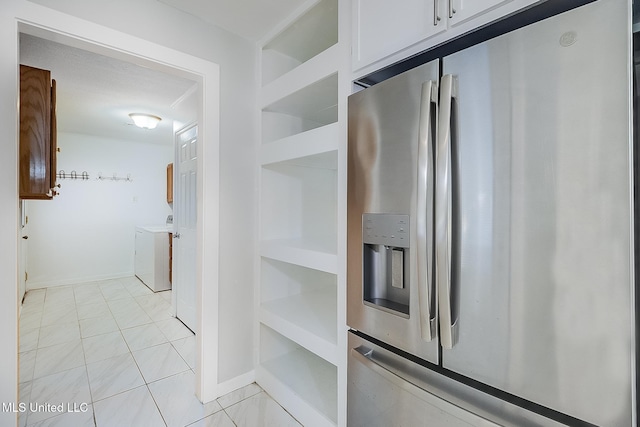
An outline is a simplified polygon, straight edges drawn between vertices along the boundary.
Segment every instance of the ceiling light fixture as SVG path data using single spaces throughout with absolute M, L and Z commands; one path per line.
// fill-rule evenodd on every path
M 150 129 L 154 129 L 162 119 L 160 117 L 153 115 L 141 113 L 130 113 L 129 115 L 134 122 L 135 125 L 141 128 Z

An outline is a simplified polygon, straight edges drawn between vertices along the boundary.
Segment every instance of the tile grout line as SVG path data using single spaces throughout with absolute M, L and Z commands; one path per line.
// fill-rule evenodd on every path
M 113 283 L 118 283 L 126 292 L 121 295 L 128 295 L 124 298 L 117 298 L 113 300 L 107 300 L 102 290 L 99 285 L 95 289 L 97 300 L 97 295 L 101 296 L 100 301 L 106 304 L 109 313 L 114 320 L 116 319 L 112 307 L 118 307 L 116 301 L 130 297 L 136 304 L 150 319 L 150 323 L 144 323 L 140 325 L 128 326 L 124 328 L 116 321 L 117 330 L 120 334 L 120 336 L 125 343 L 128 352 L 122 354 L 127 354 L 132 357 L 137 370 L 141 377 L 144 383 L 139 386 L 131 388 L 96 401 L 89 377 L 88 369 L 88 365 L 83 343 L 85 338 L 82 337 L 82 332 L 80 332 L 80 339 L 85 369 L 84 370 L 89 388 L 89 394 L 91 401 L 93 412 L 93 420 L 94 426 L 98 426 L 95 408 L 95 403 L 100 402 L 118 395 L 131 391 L 144 385 L 146 387 L 146 391 L 150 394 L 156 408 L 164 424 L 168 426 L 168 422 L 161 410 L 159 402 L 151 391 L 150 385 L 174 376 L 182 375 L 189 371 L 195 375 L 194 367 L 193 369 L 185 357 L 190 353 L 185 351 L 185 355 L 179 352 L 177 346 L 176 341 L 182 341 L 182 342 L 196 336 L 190 331 L 189 335 L 172 340 L 158 325 L 159 321 L 174 319 L 182 323 L 180 320 L 172 316 L 167 316 L 167 319 L 155 320 L 160 317 L 159 312 L 156 307 L 160 300 L 167 302 L 163 295 L 159 295 L 158 301 L 152 298 L 145 299 L 145 306 L 141 305 L 137 297 L 149 297 L 156 294 L 146 294 L 137 296 L 132 293 L 133 285 L 129 286 L 122 282 L 118 282 L 114 281 Z M 163 377 L 150 382 L 142 374 L 138 360 L 133 355 L 133 351 L 129 342 L 125 339 L 123 331 L 129 329 L 145 326 L 146 325 L 153 325 L 158 328 L 169 344 L 171 349 L 177 353 L 181 360 L 188 368 L 187 370 Z M 273 400 L 260 386 L 256 384 L 258 391 L 249 395 L 243 396 L 242 398 L 225 408 L 220 405 L 222 413 L 231 422 L 233 426 L 238 426 L 237 422 L 230 416 L 228 409 L 249 399 L 264 392 L 266 397 Z M 86 301 L 80 304 L 75 293 L 76 286 L 69 286 L 72 290 L 72 299 L 76 312 L 76 322 L 80 331 L 80 321 L 78 313 L 78 309 L 86 304 L 90 304 L 89 300 L 93 300 L 89 297 L 90 291 L 87 295 Z M 36 344 L 36 356 L 41 335 L 40 334 L 44 315 L 40 317 L 40 326 L 38 329 L 38 341 Z M 214 415 L 216 411 L 190 423 L 192 424 L 200 422 Z M 43 303 L 43 314 L 44 310 L 48 289 L 45 289 Z M 162 345 L 166 343 L 161 343 L 155 345 L 142 348 L 144 349 Z M 285 410 L 284 412 L 294 420 L 299 422 Z M 29 386 L 29 399 L 31 396 L 32 386 Z M 155 316 L 151 317 L 150 312 L 159 313 Z M 145 285 L 140 282 L 136 284 L 144 287 Z M 219 400 L 222 396 L 214 400 L 220 404 Z M 107 284 L 110 282 L 102 282 L 100 284 Z M 33 376 L 30 381 L 33 382 Z M 115 302 L 110 305 L 111 301 Z
M 74 303 L 74 307 L 76 311 L 76 316 L 78 325 L 78 329 L 80 337 L 81 346 L 83 354 L 85 373 L 87 381 L 87 385 L 89 389 L 89 393 L 91 401 L 91 405 L 93 424 L 97 427 L 97 421 L 95 413 L 95 408 L 93 395 L 93 391 L 91 387 L 91 383 L 88 372 L 88 366 L 86 358 L 86 354 L 84 350 L 84 345 L 82 339 L 82 331 L 80 325 L 80 320 L 78 315 L 77 317 L 78 306 L 78 302 L 76 298 L 75 290 L 72 286 L 72 291 Z

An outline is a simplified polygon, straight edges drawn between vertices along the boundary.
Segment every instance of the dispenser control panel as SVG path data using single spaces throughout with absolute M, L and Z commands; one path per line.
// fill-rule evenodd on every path
M 368 244 L 376 244 L 400 248 L 410 248 L 409 227 L 409 215 L 393 214 L 365 213 L 362 220 L 363 226 L 363 243 Z

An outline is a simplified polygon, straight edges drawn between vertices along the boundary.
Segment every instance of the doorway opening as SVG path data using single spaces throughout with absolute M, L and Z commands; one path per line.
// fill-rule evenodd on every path
M 37 19 L 28 19 L 29 23 L 18 19 L 17 36 L 22 33 L 118 59 L 195 81 L 199 86 L 197 120 L 199 124 L 199 137 L 202 144 L 201 155 L 198 159 L 198 170 L 211 172 L 205 181 L 203 173 L 198 174 L 198 210 L 207 209 L 208 215 L 213 221 L 205 226 L 208 230 L 215 229 L 217 236 L 218 194 L 218 97 L 219 73 L 217 65 L 146 41 L 101 28 L 93 29 L 84 25 L 77 25 L 78 30 L 69 30 L 69 21 L 52 19 L 45 24 Z M 203 240 L 203 215 L 198 215 L 196 239 L 196 250 L 197 305 L 195 383 L 196 393 L 202 402 L 212 400 L 216 393 L 217 375 L 216 359 L 217 327 L 217 319 L 202 314 L 201 305 L 216 304 L 215 296 L 217 287 L 217 242 Z M 201 260 L 205 252 L 208 256 L 206 266 Z M 203 292 L 202 283 L 207 283 L 207 293 Z M 201 328 L 201 324 L 207 324 L 208 328 Z

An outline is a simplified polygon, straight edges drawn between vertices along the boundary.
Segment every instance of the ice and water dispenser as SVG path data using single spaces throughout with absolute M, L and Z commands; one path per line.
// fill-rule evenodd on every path
M 409 317 L 410 286 L 409 252 L 410 248 L 409 227 L 409 216 L 397 214 L 372 214 L 368 213 L 363 215 L 363 298 L 365 304 L 405 317 Z

